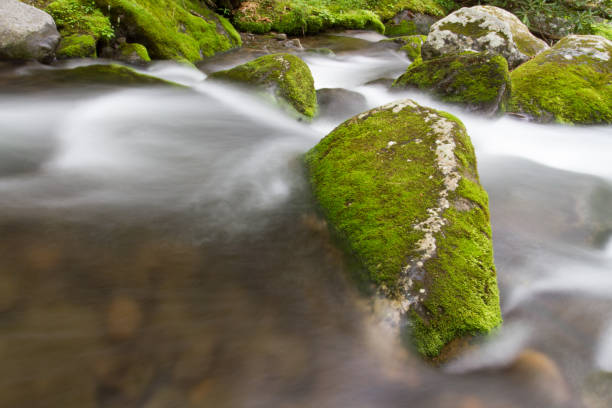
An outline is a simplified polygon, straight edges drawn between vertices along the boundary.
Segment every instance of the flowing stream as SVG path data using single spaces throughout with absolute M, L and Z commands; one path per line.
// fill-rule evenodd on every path
M 341 87 L 362 93 L 371 108 L 403 97 L 456 114 L 464 121 L 476 149 L 482 183 L 489 193 L 495 253 L 504 319 L 502 329 L 443 368 L 433 368 L 409 352 L 381 321 L 376 301 L 360 291 L 350 275 L 350 263 L 330 237 L 325 222 L 317 215 L 300 157 L 344 119 L 331 113 L 309 124 L 296 121 L 243 88 L 206 82 L 202 71 L 172 63 L 156 63 L 146 73 L 182 83 L 186 88 L 67 88 L 18 93 L 0 92 L 0 407 L 138 407 L 155 408 L 178 407 L 584 407 L 612 407 L 612 299 L 612 128 L 539 125 L 513 118 L 481 118 L 413 92 L 391 93 L 380 85 L 366 85 L 370 80 L 398 77 L 411 62 L 400 53 L 377 44 L 378 36 L 361 34 L 348 38 L 329 36 L 309 40 L 335 51 L 335 55 L 301 54 L 312 70 L 317 88 Z M 253 56 L 240 52 L 209 61 L 204 71 L 235 65 Z

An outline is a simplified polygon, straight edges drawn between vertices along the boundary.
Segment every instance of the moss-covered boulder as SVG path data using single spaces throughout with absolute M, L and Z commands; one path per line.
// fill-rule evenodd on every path
M 222 52 L 241 45 L 240 36 L 230 23 L 224 18 L 216 14 L 207 7 L 204 2 L 196 0 L 94 0 L 97 6 L 109 15 L 118 33 L 125 37 L 128 42 L 143 44 L 147 49 L 152 58 L 165 59 L 186 60 L 190 62 L 196 62 L 207 56 L 211 56 L 218 52 Z
M 500 8 L 492 6 L 475 6 L 468 8 L 462 8 L 435 23 L 431 28 L 428 38 L 422 48 L 422 59 L 429 59 L 448 54 L 453 54 L 468 51 L 488 51 L 502 55 L 507 59 L 509 67 L 512 69 L 549 47 L 545 42 L 533 36 L 525 25 L 514 15 Z
M 328 220 L 363 266 L 370 280 L 376 284 L 380 291 L 393 300 L 395 308 L 410 319 L 414 341 L 419 352 L 430 357 L 438 356 L 444 346 L 455 339 L 468 335 L 488 332 L 501 323 L 499 299 L 493 255 L 487 195 L 479 183 L 474 151 L 464 126 L 458 119 L 446 113 L 418 105 L 410 100 L 401 100 L 358 115 L 339 126 L 308 153 L 305 157 L 315 196 Z
M 47 5 L 46 9 L 53 17 L 63 38 L 71 38 L 67 44 L 75 45 L 79 39 L 82 46 L 85 40 L 85 36 L 93 37 L 95 44 L 99 41 L 109 41 L 115 37 L 114 29 L 110 21 L 109 17 L 96 7 L 94 0 L 54 0 Z
M 522 65 L 511 73 L 512 89 L 512 96 L 509 107 L 510 112 L 524 113 L 542 122 L 555 121 L 565 123 L 612 123 L 612 42 L 600 36 L 582 35 L 572 35 L 563 39 L 550 49 L 540 54 L 530 61 Z
M 465 104 L 469 110 L 480 111 L 489 114 L 493 114 L 503 107 L 510 92 L 510 78 L 507 61 L 500 55 L 488 53 L 465 52 L 457 55 L 449 55 L 424 61 L 420 60 L 410 65 L 406 72 L 393 83 L 393 88 L 416 88 L 430 91 L 444 101 Z
M 58 59 L 79 58 L 97 58 L 96 43 L 96 39 L 90 35 L 83 35 L 75 34 L 62 38 L 56 53 Z
M 393 37 L 408 36 L 417 34 L 416 24 L 412 21 L 405 20 L 401 20 L 398 24 L 392 21 L 385 23 L 385 34 L 389 37 Z
M 314 117 L 317 112 L 317 100 L 313 77 L 309 68 L 300 58 L 289 54 L 271 54 L 256 59 L 228 70 L 216 72 L 210 75 L 209 79 L 243 83 L 271 92 L 283 106 L 290 106 L 301 115 L 310 118 Z
M 143 64 L 151 61 L 147 49 L 143 45 L 136 43 L 130 43 L 124 42 L 119 45 L 116 56 L 116 59 L 132 64 Z

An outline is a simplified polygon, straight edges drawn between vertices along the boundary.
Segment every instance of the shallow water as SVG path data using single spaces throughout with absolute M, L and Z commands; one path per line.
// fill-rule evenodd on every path
M 507 118 L 485 120 L 415 93 L 389 93 L 383 87 L 363 85 L 377 78 L 398 76 L 410 62 L 399 53 L 371 42 L 379 37 L 359 35 L 362 48 L 338 51 L 334 57 L 304 53 L 318 87 L 344 87 L 364 94 L 371 108 L 407 95 L 423 104 L 451 111 L 464 121 L 477 151 L 481 180 L 489 193 L 496 259 L 505 323 L 500 332 L 447 366 L 434 370 L 404 348 L 380 320 L 379 305 L 355 287 L 347 260 L 329 236 L 324 222 L 316 215 L 300 157 L 345 117 L 326 117 L 311 124 L 298 123 L 243 89 L 203 82 L 205 75 L 194 69 L 168 63 L 155 64 L 147 72 L 189 86 L 184 89 L 74 89 L 0 96 L 0 407 L 397 407 L 611 407 L 612 378 L 604 372 L 612 369 L 612 167 L 606 154 L 612 150 L 611 127 L 543 126 Z M 234 64 L 243 58 L 240 54 L 230 57 Z M 320 40 L 333 47 L 333 37 Z

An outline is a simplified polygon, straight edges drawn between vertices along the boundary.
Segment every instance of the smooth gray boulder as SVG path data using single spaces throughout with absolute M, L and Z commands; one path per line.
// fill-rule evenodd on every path
M 435 23 L 431 28 L 426 41 L 422 47 L 421 53 L 424 60 L 438 57 L 448 54 L 454 54 L 466 51 L 490 52 L 502 55 L 508 62 L 511 70 L 541 52 L 549 48 L 545 42 L 532 35 L 524 24 L 514 15 L 500 8 L 492 6 L 475 6 L 468 8 L 462 8 Z
M 0 0 L 0 59 L 23 60 L 37 60 L 45 62 L 53 60 L 60 38 L 53 18 L 45 12 L 16 0 Z

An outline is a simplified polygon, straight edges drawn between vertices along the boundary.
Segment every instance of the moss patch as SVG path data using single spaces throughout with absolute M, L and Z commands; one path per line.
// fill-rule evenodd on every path
M 410 35 L 412 36 L 401 37 L 405 43 L 400 50 L 404 51 L 409 58 L 414 61 L 421 58 L 421 48 L 423 44 L 426 40 L 428 36 L 422 35 Z
M 53 17 L 59 30 L 63 37 L 79 34 L 92 36 L 97 42 L 100 39 L 111 40 L 114 36 L 114 30 L 108 17 L 103 14 L 97 7 L 94 0 L 57 0 L 52 2 L 46 7 L 46 11 Z
M 612 123 L 612 43 L 600 37 L 592 36 L 569 36 L 559 42 L 552 48 L 538 55 L 512 72 L 511 77 L 513 91 L 509 107 L 509 111 L 525 113 L 543 122 L 554 121 L 565 123 Z M 596 51 L 608 56 L 608 61 L 589 54 L 590 51 Z
M 408 102 L 401 101 L 354 117 L 338 127 L 309 152 L 305 157 L 315 195 L 331 225 L 345 240 L 349 249 L 362 264 L 372 282 L 391 298 L 410 303 L 415 345 L 422 354 L 432 357 L 438 355 L 443 346 L 455 338 L 470 334 L 487 332 L 501 323 L 501 319 L 492 250 L 487 195 L 479 184 L 473 148 L 462 124 L 453 116 Z M 451 207 L 441 211 L 443 227 L 435 236 L 436 254 L 428 258 L 424 256 L 421 243 L 427 234 L 420 226 L 439 205 L 447 181 L 438 162 L 438 148 L 441 142 L 440 126 L 447 126 L 445 135 L 455 144 L 454 155 L 457 165 L 452 169 L 461 175 L 458 188 L 446 194 Z
M 275 95 L 288 103 L 299 113 L 309 118 L 314 117 L 317 111 L 317 103 L 313 77 L 307 65 L 298 57 L 288 54 L 271 54 L 256 59 L 229 70 L 216 72 L 210 75 L 210 79 L 240 82 L 264 89 L 272 89 Z
M 429 90 L 445 101 L 467 104 L 470 109 L 495 112 L 503 101 L 505 96 L 510 94 L 510 79 L 507 61 L 502 56 L 486 53 L 480 53 L 466 52 L 461 54 L 445 56 L 424 61 L 420 60 L 410 65 L 406 72 L 394 82 L 393 87 L 398 88 L 415 88 Z
M 603 23 L 593 24 L 592 27 L 593 34 L 602 36 L 603 37 L 611 41 L 612 41 L 612 22 L 608 21 Z
M 118 52 L 121 60 L 132 63 L 142 63 L 151 61 L 147 49 L 143 45 L 135 43 L 124 43 L 119 46 Z
M 56 52 L 57 59 L 78 58 L 97 58 L 96 46 L 96 42 L 95 38 L 89 35 L 80 35 L 76 34 L 62 38 L 59 46 Z
M 417 34 L 417 29 L 416 24 L 412 21 L 402 20 L 399 24 L 395 24 L 390 22 L 385 25 L 385 34 L 390 37 L 408 36 Z

